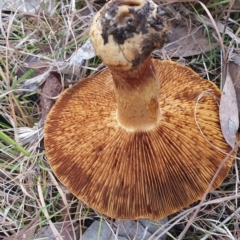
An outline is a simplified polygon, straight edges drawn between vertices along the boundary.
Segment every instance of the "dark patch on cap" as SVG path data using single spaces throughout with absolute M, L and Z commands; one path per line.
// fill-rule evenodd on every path
M 164 25 L 163 18 L 165 14 L 165 13 L 158 5 L 157 10 L 156 18 L 151 18 L 149 22 L 150 26 L 153 28 L 157 31 L 159 31 L 163 29 Z
M 152 208 L 148 203 L 147 205 L 147 212 L 150 214 L 152 214 Z
M 103 33 L 101 34 L 104 40 L 104 44 L 105 44 L 109 41 L 108 40 L 109 31 L 112 31 L 111 28 L 117 27 L 112 24 L 112 23 L 118 13 L 118 6 L 115 4 L 109 4 L 109 6 L 106 6 L 103 10 L 101 14 L 102 18 L 101 20 L 101 24 L 103 29 Z
M 167 31 L 162 35 L 161 36 L 157 33 L 153 33 L 147 36 L 142 42 L 142 46 L 141 53 L 137 55 L 136 56 L 134 60 L 132 62 L 132 66 L 134 67 L 139 65 L 139 63 L 140 63 L 149 56 L 154 49 L 161 48 L 164 44 L 167 38 L 168 38 L 168 34 Z
M 128 6 L 128 12 L 123 12 L 119 14 L 119 7 L 125 3 L 122 1 L 115 1 L 108 4 L 103 10 L 101 14 L 101 25 L 103 30 L 102 35 L 104 42 L 104 44 L 108 43 L 108 39 L 109 35 L 112 35 L 115 42 L 120 45 L 124 44 L 125 40 L 133 37 L 134 34 L 144 34 L 148 33 L 150 27 L 158 31 L 163 29 L 164 25 L 163 17 L 164 13 L 160 7 L 157 8 L 157 14 L 155 19 L 152 15 L 152 12 L 154 9 L 148 1 L 144 4 L 141 8 L 137 9 L 129 3 L 126 3 L 126 6 Z

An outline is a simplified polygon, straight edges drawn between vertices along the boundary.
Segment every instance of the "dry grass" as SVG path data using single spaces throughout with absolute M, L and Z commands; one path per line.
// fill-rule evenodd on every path
M 36 13 L 29 13 L 12 8 L 11 11 L 2 11 L 0 25 L 1 32 L 0 37 L 0 161 L 0 236 L 19 239 L 26 237 L 25 239 L 34 239 L 35 231 L 49 225 L 56 237 L 66 233 L 58 228 L 55 223 L 60 222 L 64 228 L 73 230 L 72 239 L 79 239 L 89 220 L 102 218 L 99 215 L 75 199 L 55 178 L 46 159 L 42 140 L 43 134 L 41 118 L 41 109 L 38 102 L 42 93 L 40 85 L 27 91 L 19 91 L 20 86 L 28 79 L 46 72 L 51 64 L 53 71 L 60 73 L 62 86 L 67 87 L 92 72 L 85 67 L 98 67 L 94 61 L 85 61 L 78 73 L 78 76 L 64 72 L 61 63 L 70 57 L 87 39 L 87 33 L 93 14 L 94 7 L 87 1 L 82 4 L 61 0 L 49 8 L 43 5 Z M 211 193 L 202 201 L 169 217 L 168 223 L 158 229 L 165 229 L 163 233 L 167 233 L 169 239 L 240 239 L 239 221 L 240 217 L 239 168 L 239 161 L 236 160 L 227 178 L 220 188 Z M 204 22 L 210 40 L 215 38 L 221 46 L 207 53 L 203 52 L 201 54 L 185 58 L 180 57 L 175 61 L 182 61 L 193 68 L 204 77 L 209 77 L 220 85 L 225 76 L 226 68 L 230 53 L 240 51 L 239 44 L 235 39 L 225 33 L 230 28 L 235 36 L 239 38 L 239 6 L 235 5 L 235 1 L 204 1 L 209 5 L 200 5 L 177 3 L 167 11 L 173 21 L 176 21 L 173 11 L 177 11 L 180 15 L 182 23 L 191 22 L 191 26 L 199 26 L 200 22 L 195 18 L 203 13 L 212 23 L 212 28 Z M 215 22 L 221 20 L 224 27 L 223 32 L 219 31 Z M 82 12 L 82 6 L 87 6 L 89 13 Z M 158 239 L 153 235 L 149 240 Z M 110 224 L 109 219 L 103 219 Z

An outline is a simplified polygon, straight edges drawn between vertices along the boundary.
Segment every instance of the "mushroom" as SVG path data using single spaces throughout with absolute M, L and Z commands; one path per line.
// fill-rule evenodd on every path
M 110 217 L 122 219 L 136 219 L 141 218 L 160 219 L 181 209 L 200 199 L 204 194 L 223 160 L 231 148 L 224 140 L 219 123 L 218 106 L 221 91 L 211 82 L 203 79 L 189 68 L 172 61 L 151 59 L 151 53 L 154 49 L 162 47 L 169 33 L 169 27 L 163 12 L 160 7 L 150 0 L 115 0 L 107 3 L 95 16 L 90 31 L 90 36 L 97 55 L 108 65 L 108 69 L 92 77 L 84 79 L 64 92 L 59 98 L 49 113 L 45 126 L 45 143 L 46 153 L 51 166 L 57 177 L 76 197 L 97 211 Z M 212 190 L 218 187 L 226 177 L 235 156 L 231 156 L 220 170 L 212 186 Z

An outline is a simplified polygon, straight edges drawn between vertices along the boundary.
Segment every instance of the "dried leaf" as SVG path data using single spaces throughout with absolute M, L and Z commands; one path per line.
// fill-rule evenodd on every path
M 31 146 L 34 146 L 35 144 L 39 144 L 43 137 L 43 124 L 38 122 L 36 122 L 33 127 L 22 127 L 16 128 L 15 140 L 22 145 L 26 145 L 26 144 L 30 143 Z M 28 150 L 31 152 L 31 151 L 29 148 Z
M 37 222 L 40 220 L 39 215 L 41 214 L 37 214 L 31 221 L 30 223 L 29 223 L 22 229 L 17 233 L 13 235 L 10 237 L 2 238 L 5 240 L 10 240 L 29 239 L 34 239 L 34 236 L 36 231 L 37 225 L 38 227 Z
M 22 84 L 19 87 L 19 91 L 22 92 L 20 91 L 24 92 L 24 90 L 30 91 L 34 91 L 37 90 L 40 85 L 44 83 L 44 82 L 48 77 L 49 76 L 52 69 L 52 67 L 50 67 L 47 71 L 42 74 L 41 74 L 37 76 L 27 80 Z
M 91 41 L 88 39 L 83 46 L 82 46 L 74 53 L 72 55 L 67 61 L 63 61 L 50 64 L 53 66 L 57 66 L 59 70 L 60 68 L 61 73 L 66 74 L 73 74 L 78 75 L 80 74 L 83 61 L 83 60 L 87 60 L 92 58 L 95 56 L 95 52 L 93 47 Z
M 30 238 L 33 239 L 43 239 L 54 240 L 58 239 L 67 240 L 80 239 L 76 237 L 76 233 L 72 231 L 79 231 L 79 226 L 76 224 L 74 224 L 74 230 L 72 225 L 69 221 L 68 224 L 60 223 L 54 223 L 54 226 L 57 231 L 59 235 L 59 238 L 56 238 L 56 234 L 54 234 L 51 227 L 49 226 L 45 226 L 37 230 L 37 232 L 35 238 Z
M 239 113 L 240 111 L 240 65 L 234 64 L 237 62 L 233 61 L 235 62 L 230 62 L 229 65 L 229 73 L 232 79 L 233 84 L 235 89 L 237 101 L 238 109 Z
M 236 36 L 233 32 L 233 30 L 229 27 L 226 26 L 219 21 L 216 21 L 216 26 L 214 26 L 210 19 L 202 15 L 198 16 L 196 16 L 196 19 L 200 22 L 204 21 L 205 24 L 215 29 L 217 27 L 219 32 L 221 33 L 225 33 L 226 34 L 235 41 L 236 41 L 237 44 L 240 44 L 240 38 Z
M 26 12 L 34 14 L 39 13 L 37 12 L 41 9 L 41 5 L 43 1 L 44 2 L 45 10 L 47 6 L 48 7 L 51 8 L 55 1 L 55 0 L 42 1 L 40 0 L 3 0 L 3 1 L 1 0 L 0 3 L 0 8 L 3 8 L 3 10 L 7 10 L 13 8 Z
M 73 53 L 71 57 L 65 61 L 42 62 L 41 62 L 37 60 L 35 58 L 33 63 L 32 61 L 28 62 L 23 63 L 24 67 L 34 69 L 38 71 L 39 72 L 43 72 L 42 74 L 35 77 L 27 80 L 22 84 L 21 84 L 19 88 L 24 89 L 30 90 L 34 91 L 34 90 L 38 89 L 39 86 L 44 83 L 45 79 L 49 76 L 50 72 L 50 71 L 54 71 L 59 72 L 59 71 L 64 74 L 73 74 L 78 75 L 80 74 L 83 61 L 86 60 L 93 58 L 95 56 L 95 52 L 93 47 L 89 39 L 88 39 L 85 44 L 78 49 L 75 53 Z M 46 69 L 49 68 L 48 70 Z
M 240 54 L 237 54 L 233 56 L 232 59 L 236 65 L 237 64 L 239 67 L 240 65 Z
M 61 81 L 60 76 L 58 73 L 53 73 L 51 72 L 47 78 L 42 88 L 42 94 L 40 98 L 40 104 L 42 112 L 41 116 L 40 125 L 43 125 L 48 114 L 55 101 L 53 98 L 58 96 L 61 93 L 62 89 Z
M 42 212 L 47 220 L 47 221 L 52 232 L 54 236 L 54 239 L 61 239 L 61 238 L 60 234 L 56 228 L 56 227 L 52 221 L 50 215 L 49 217 L 49 212 L 47 210 L 45 200 L 43 194 L 42 188 L 40 183 L 38 179 L 38 181 L 37 186 L 39 198 L 41 206 Z
M 41 117 L 38 123 L 37 121 L 32 128 L 26 127 L 22 127 L 16 128 L 15 135 L 15 137 L 16 141 L 23 145 L 30 143 L 31 146 L 38 146 L 39 142 L 42 140 L 44 132 L 43 128 L 46 117 L 55 101 L 53 98 L 57 97 L 61 92 L 62 88 L 60 76 L 58 73 L 48 72 L 45 76 L 44 74 L 40 75 L 39 79 L 42 78 L 45 82 L 42 87 L 42 94 L 40 98 L 41 116 Z M 43 81 L 37 82 L 30 82 L 30 87 L 32 87 L 37 88 L 42 82 Z M 30 80 L 38 79 L 39 78 L 34 78 Z
M 39 71 L 40 70 L 38 69 L 42 69 L 40 71 L 43 72 L 45 72 L 49 66 L 49 63 L 41 62 L 40 63 L 39 59 L 34 59 L 34 61 L 25 62 L 23 63 L 24 67 L 25 67 Z
M 77 65 L 81 65 L 83 61 L 83 60 L 87 60 L 93 58 L 95 56 L 95 52 L 91 42 L 89 38 L 81 48 L 79 48 L 77 52 L 73 53 L 69 60 L 70 60 L 70 64 Z
M 240 1 L 234 1 L 234 3 L 232 7 L 232 10 L 240 10 Z
M 233 148 L 234 148 L 236 137 L 236 133 L 238 129 L 239 125 L 238 107 L 237 104 L 236 93 L 232 81 L 231 77 L 229 73 L 227 73 L 226 80 L 223 89 L 220 102 L 219 114 L 220 116 L 220 121 L 222 132 L 227 143 Z
M 163 49 L 167 54 L 168 56 L 173 57 L 186 57 L 200 54 L 206 52 L 208 52 L 213 49 L 220 45 L 219 44 L 215 42 L 213 43 L 209 43 L 208 39 L 204 34 L 204 29 L 202 28 L 198 28 L 193 30 L 189 33 L 188 27 L 184 26 L 177 26 L 173 28 L 173 32 L 170 37 L 169 40 L 168 44 L 165 45 Z

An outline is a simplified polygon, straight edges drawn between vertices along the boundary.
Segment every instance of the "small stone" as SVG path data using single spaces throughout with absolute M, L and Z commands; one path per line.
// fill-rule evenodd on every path
M 114 226 L 115 226 L 114 230 L 118 232 L 120 236 L 123 236 L 127 238 L 127 239 L 142 240 L 146 240 L 150 238 L 151 237 L 151 233 L 148 232 L 147 228 L 144 227 L 140 222 L 141 221 L 125 220 L 116 220 Z
M 158 230 L 160 229 L 162 225 L 166 224 L 168 221 L 168 219 L 166 218 L 163 219 L 158 221 L 152 221 L 148 219 L 141 219 L 140 222 L 146 229 L 146 226 L 149 233 L 154 234 L 156 232 L 157 232 L 154 236 L 156 237 L 160 235 L 163 231 L 164 229 Z M 164 234 L 159 238 L 157 239 L 161 240 L 165 240 L 167 236 L 168 235 Z
M 74 230 L 71 223 L 65 224 L 67 223 L 53 223 L 59 235 L 58 237 L 54 234 L 50 226 L 49 225 L 39 228 L 36 233 L 35 238 L 38 239 L 57 240 L 55 239 L 60 240 L 60 238 L 67 240 L 71 239 L 75 239 L 76 236 L 77 238 L 79 237 L 75 235 L 79 232 L 79 226 L 76 224 L 74 224 Z
M 102 222 L 98 221 L 94 221 L 91 225 L 84 233 L 81 239 L 82 240 L 117 240 L 128 240 L 127 238 L 119 236 L 114 236 L 113 232 L 107 224 L 103 221 Z

